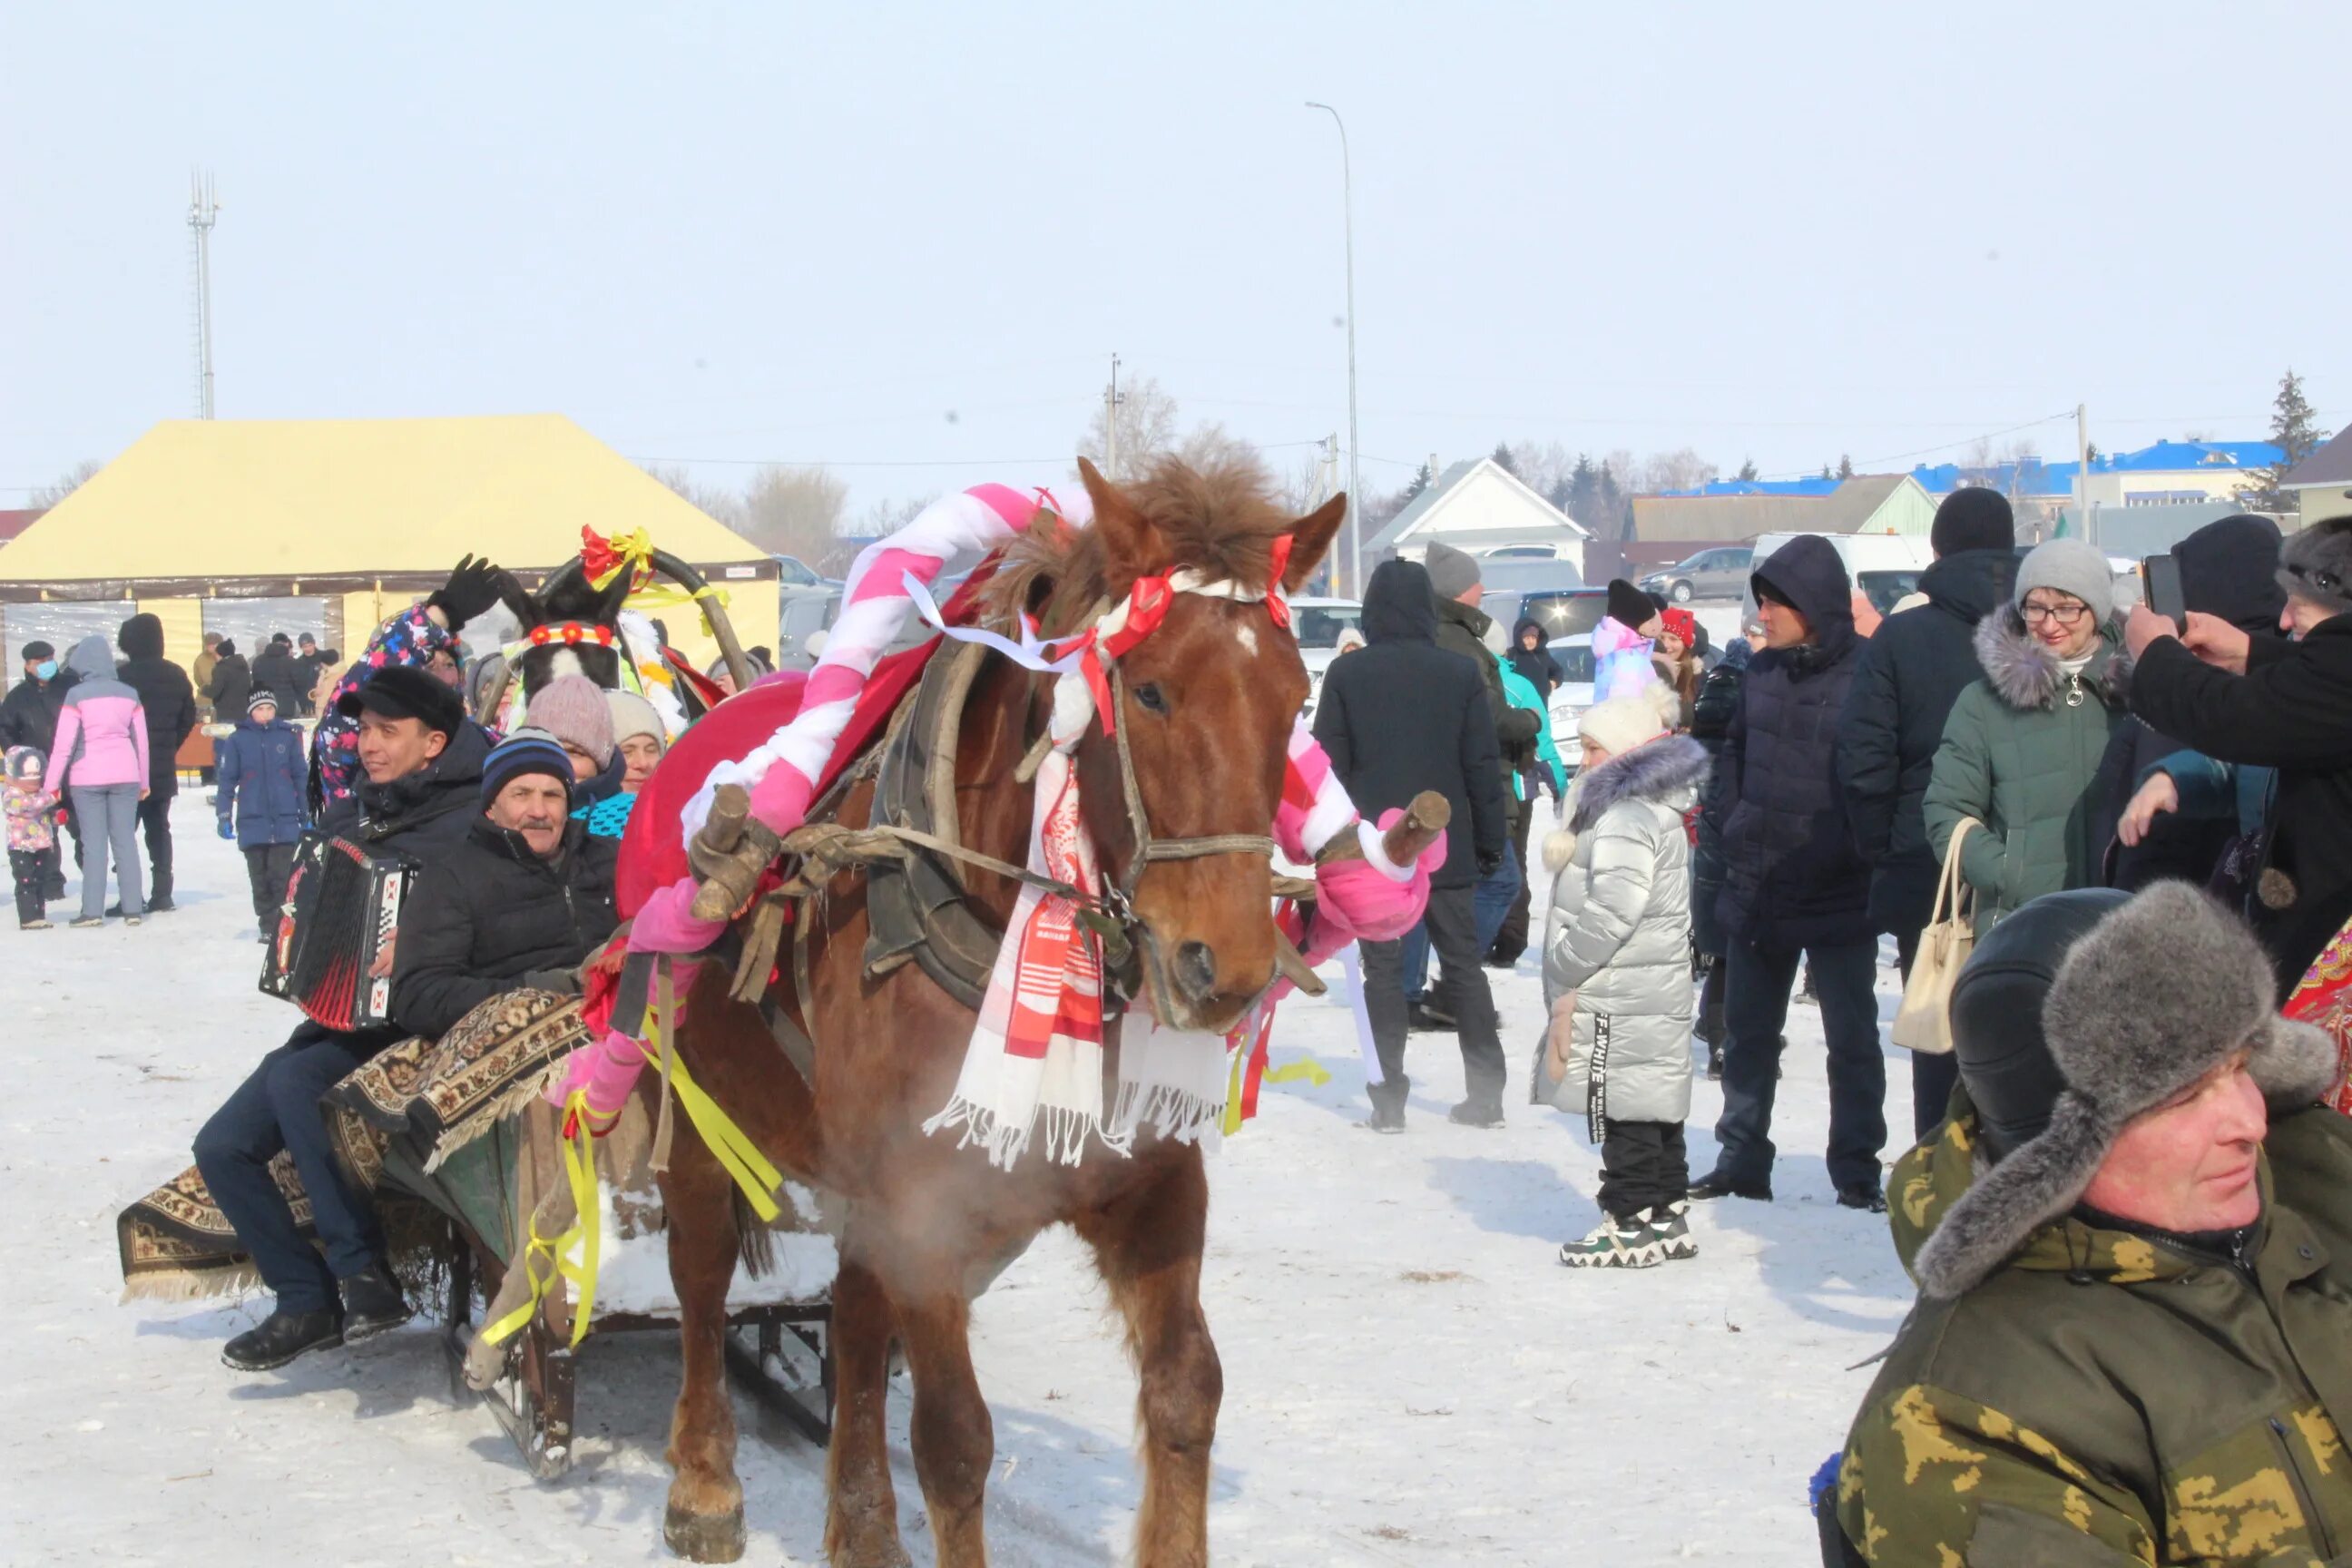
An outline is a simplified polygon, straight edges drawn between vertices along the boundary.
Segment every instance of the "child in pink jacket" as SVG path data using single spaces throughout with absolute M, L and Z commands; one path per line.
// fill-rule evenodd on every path
M 41 777 L 45 764 L 41 752 L 30 746 L 8 747 L 5 756 L 5 812 L 7 843 L 21 930 L 46 930 L 51 925 L 46 915 L 47 888 L 57 865 L 56 822 L 58 797 L 42 790 Z
M 70 799 L 85 858 L 80 915 L 71 923 L 78 929 L 103 924 L 110 847 L 114 860 L 126 924 L 139 924 L 144 913 L 143 877 L 136 853 L 137 812 L 150 787 L 148 733 L 143 708 L 135 690 L 117 678 L 111 651 L 104 637 L 91 636 L 76 644 L 66 662 L 79 679 L 65 696 L 42 790 Z

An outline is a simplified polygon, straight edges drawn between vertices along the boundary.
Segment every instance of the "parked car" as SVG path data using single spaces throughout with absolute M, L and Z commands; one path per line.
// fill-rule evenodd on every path
M 1640 578 L 1636 584 L 1645 591 L 1660 594 L 1679 605 L 1698 599 L 1737 599 L 1747 590 L 1753 552 L 1748 547 L 1739 546 L 1703 550 L 1675 564 Z
M 1580 587 L 1534 589 L 1521 593 L 1507 617 L 1496 608 L 1496 595 L 1489 594 L 1482 606 L 1507 632 L 1523 619 L 1533 618 L 1542 625 L 1552 646 L 1556 648 L 1567 638 L 1588 637 L 1607 613 L 1607 589 Z
M 1582 712 L 1592 704 L 1596 668 L 1590 632 L 1552 639 L 1548 647 L 1562 669 L 1563 682 L 1551 692 L 1548 704 L 1555 744 L 1559 747 L 1566 771 L 1572 776 L 1578 768 L 1581 752 L 1577 729 Z
M 1317 705 L 1324 676 L 1338 654 L 1337 642 L 1343 632 L 1360 626 L 1361 605 L 1357 601 L 1344 598 L 1305 596 L 1290 599 L 1294 627 L 1301 657 L 1311 683 L 1305 711 L 1311 714 Z

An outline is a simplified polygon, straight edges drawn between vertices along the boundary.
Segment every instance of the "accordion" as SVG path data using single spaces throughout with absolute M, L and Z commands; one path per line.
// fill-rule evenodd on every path
M 375 853 L 344 839 L 311 834 L 299 845 L 259 984 L 262 993 L 292 1001 L 308 1017 L 331 1029 L 347 1032 L 391 1024 L 391 977 L 372 978 L 369 972 L 391 942 L 404 898 L 420 867 L 405 855 Z

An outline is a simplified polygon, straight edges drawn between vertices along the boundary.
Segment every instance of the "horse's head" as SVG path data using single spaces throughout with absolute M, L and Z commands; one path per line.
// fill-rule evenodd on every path
M 581 560 L 575 556 L 549 577 L 537 593 L 509 602 L 529 644 L 515 661 L 526 700 L 551 680 L 565 674 L 583 674 L 601 688 L 620 687 L 621 656 L 617 627 L 619 616 L 631 590 L 629 572 L 620 572 L 601 589 L 593 585 Z M 531 637 L 541 626 L 549 629 L 544 642 Z
M 1272 980 L 1276 959 L 1269 861 L 1263 853 L 1229 848 L 1188 858 L 1153 858 L 1134 873 L 1140 847 L 1126 794 L 1120 744 L 1127 748 L 1145 831 L 1155 843 L 1269 835 L 1284 784 L 1288 741 L 1309 689 L 1295 637 L 1265 603 L 1269 591 L 1295 592 L 1320 563 L 1346 513 L 1343 496 L 1298 519 L 1276 504 L 1269 478 L 1254 461 L 1202 469 L 1168 458 L 1134 485 L 1116 486 L 1081 461 L 1096 519 L 1079 552 L 1087 591 L 1117 604 L 1141 579 L 1185 571 L 1238 590 L 1237 596 L 1174 593 L 1158 626 L 1117 658 L 1118 740 L 1091 726 L 1076 753 L 1083 806 L 1106 879 L 1116 886 L 1132 876 L 1150 1000 L 1169 1026 L 1215 1030 L 1230 1027 Z

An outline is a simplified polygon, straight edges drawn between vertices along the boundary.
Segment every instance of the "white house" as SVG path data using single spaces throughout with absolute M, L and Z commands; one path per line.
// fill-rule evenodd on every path
M 1441 542 L 1487 560 L 1559 560 L 1580 566 L 1584 543 L 1591 537 L 1587 530 L 1489 457 L 1452 464 L 1362 547 L 1367 564 L 1398 555 L 1418 558 L 1432 542 Z

